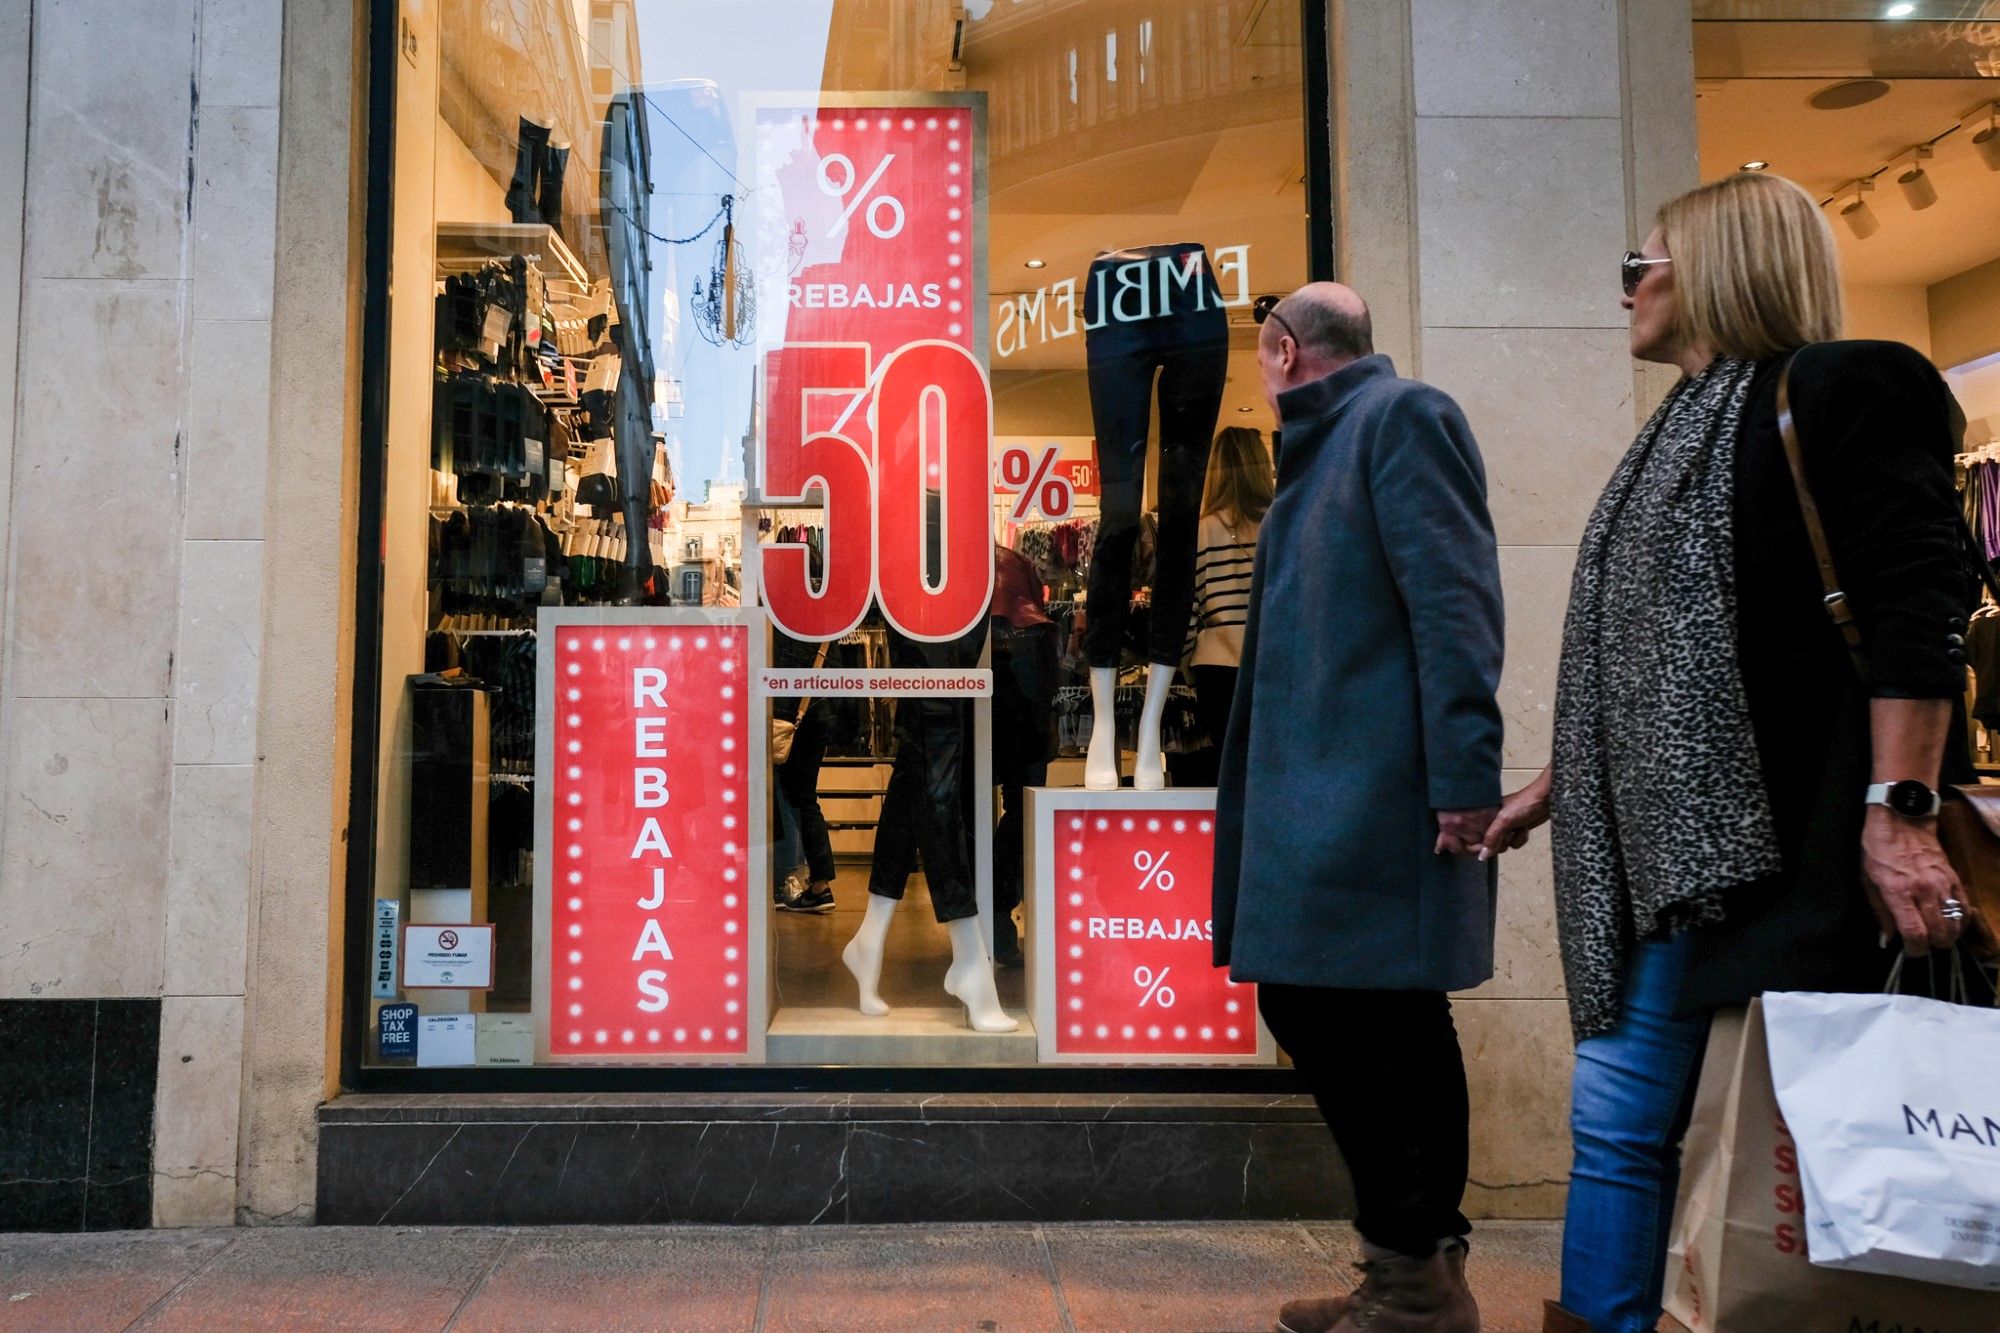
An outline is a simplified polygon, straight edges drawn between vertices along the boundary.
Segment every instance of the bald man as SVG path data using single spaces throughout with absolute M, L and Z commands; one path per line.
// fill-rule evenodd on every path
M 1258 366 L 1279 425 L 1276 496 L 1260 530 L 1249 621 L 1219 780 L 1213 917 L 1215 958 L 1238 981 L 1258 983 L 1260 1011 L 1312 1090 L 1352 1176 L 1368 1277 L 1353 1296 L 1285 1305 L 1279 1326 L 1293 1333 L 1477 1333 L 1478 1313 L 1463 1276 L 1469 1114 L 1464 1068 L 1446 993 L 1475 986 L 1492 976 L 1496 870 L 1478 851 L 1500 793 L 1502 723 L 1495 696 L 1502 662 L 1502 597 L 1481 457 L 1462 413 L 1445 393 L 1397 375 L 1388 357 L 1373 352 L 1369 310 L 1355 291 L 1317 282 L 1280 301 L 1259 300 Z

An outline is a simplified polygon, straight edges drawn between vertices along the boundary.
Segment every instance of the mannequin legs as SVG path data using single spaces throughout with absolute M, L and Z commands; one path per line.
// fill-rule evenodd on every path
M 1093 709 L 1093 727 L 1085 762 L 1085 787 L 1091 790 L 1115 790 L 1119 784 L 1119 755 L 1114 707 L 1117 670 L 1111 667 L 1091 667 L 1090 674 Z
M 1085 788 L 1092 790 L 1115 790 L 1119 783 L 1117 724 L 1114 710 L 1116 671 L 1110 668 L 1092 668 L 1090 673 L 1094 715 L 1092 732 L 1085 763 Z M 1155 663 L 1149 667 L 1147 692 L 1139 725 L 1132 786 L 1139 791 L 1158 791 L 1165 785 L 1161 732 L 1163 716 L 1175 672 L 1173 667 Z
M 944 977 L 944 989 L 964 1005 L 969 1025 L 979 1032 L 1015 1032 L 1019 1022 L 1005 1013 L 998 998 L 992 962 L 979 931 L 977 918 L 963 918 L 946 923 L 954 958 Z M 861 926 L 842 951 L 842 960 L 858 984 L 860 1010 L 865 1015 L 877 1017 L 888 1014 L 890 1008 L 879 996 L 879 982 L 887 934 L 900 900 L 871 893 Z
M 992 962 L 988 955 L 975 918 L 965 918 L 946 923 L 955 959 L 946 972 L 944 989 L 964 1004 L 969 1027 L 981 1032 L 1000 1033 L 1016 1031 L 1019 1022 L 1006 1014 L 997 995 Z
M 884 1016 L 890 1008 L 879 996 L 879 981 L 887 934 L 899 900 L 870 893 L 862 925 L 842 951 L 842 961 L 855 978 L 859 988 L 858 1009 L 867 1016 Z
M 1164 765 L 1161 732 L 1164 709 L 1169 696 L 1175 671 L 1173 667 L 1156 663 L 1149 666 L 1147 693 L 1140 721 L 1133 777 L 1134 789 L 1142 791 L 1156 791 L 1164 788 Z

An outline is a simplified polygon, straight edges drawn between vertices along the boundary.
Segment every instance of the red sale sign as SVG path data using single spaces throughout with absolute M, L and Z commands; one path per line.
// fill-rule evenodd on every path
M 1269 1063 L 1275 1052 L 1257 1017 L 1254 986 L 1236 983 L 1211 963 L 1210 891 L 1214 834 L 1211 790 L 1147 793 L 1036 789 L 1029 797 L 1034 838 L 1037 1026 L 1043 1060 L 1122 1063 Z
M 873 603 L 902 634 L 918 640 L 953 640 L 981 622 L 992 588 L 990 445 L 991 397 L 984 361 L 985 275 L 982 94 L 967 93 L 910 98 L 861 96 L 843 105 L 761 105 L 756 112 L 758 243 L 771 284 L 784 292 L 779 315 L 760 328 L 766 408 L 760 498 L 779 505 L 822 494 L 826 512 L 823 579 L 814 580 L 810 549 L 804 543 L 770 543 L 759 549 L 761 595 L 778 627 L 801 639 L 835 639 L 859 624 Z
M 651 609 L 550 609 L 541 613 L 538 701 L 536 946 L 534 997 L 540 1059 L 668 1062 L 761 1059 L 765 1022 L 761 902 L 763 727 L 750 684 L 761 667 L 761 637 L 742 614 Z

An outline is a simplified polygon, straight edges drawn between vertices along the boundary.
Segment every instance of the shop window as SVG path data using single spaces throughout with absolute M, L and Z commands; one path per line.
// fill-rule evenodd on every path
M 1194 524 L 1212 437 L 1273 428 L 1255 367 L 1253 301 L 1311 277 L 1308 223 L 1308 60 L 1324 58 L 1321 7 L 1274 0 L 906 0 L 442 0 L 401 9 L 409 39 L 395 73 L 387 321 L 380 533 L 363 534 L 380 634 L 378 734 L 369 738 L 373 841 L 352 851 L 370 936 L 353 947 L 361 1069 L 527 1066 L 1256 1066 L 1276 1059 L 1253 998 L 1207 962 L 1213 747 L 1190 687 L 1148 668 L 1184 637 Z M 1100 730 L 1126 774 L 1148 763 L 1149 689 L 1163 702 L 1162 761 L 1123 792 L 1084 791 L 1089 743 Z

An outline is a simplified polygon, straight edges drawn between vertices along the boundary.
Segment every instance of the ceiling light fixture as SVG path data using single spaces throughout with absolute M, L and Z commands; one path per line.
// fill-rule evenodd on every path
M 1911 165 L 1897 177 L 1897 183 L 1910 207 L 1915 211 L 1926 209 L 1937 203 L 1938 195 L 1935 186 L 1921 163 L 1933 155 L 1933 150 L 1926 146 L 1920 146 L 1912 150 Z
M 1853 199 L 1841 208 L 1840 215 L 1856 239 L 1864 241 L 1879 231 L 1880 224 L 1870 207 L 1862 196 L 1863 192 L 1872 187 L 1872 182 L 1856 182 Z
M 1989 170 L 2000 171 L 2000 101 L 1988 106 L 1989 124 L 1974 135 L 1972 141 Z
M 1746 172 L 1760 172 L 1769 168 L 1771 162 L 1761 159 L 1755 159 L 1742 164 L 1739 170 Z
M 1253 412 L 1254 409 L 1250 406 L 1241 406 L 1236 410 L 1240 413 L 1247 414 Z
M 1024 261 L 1024 267 L 1031 269 L 1040 269 L 1046 267 L 1046 261 L 1038 258 L 1032 258 Z
M 1914 13 L 1916 6 L 1913 2 L 1891 3 L 1886 10 L 1886 18 L 1897 19 L 1907 17 Z

